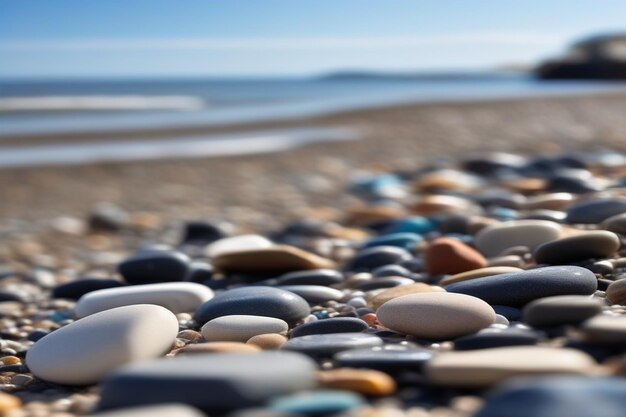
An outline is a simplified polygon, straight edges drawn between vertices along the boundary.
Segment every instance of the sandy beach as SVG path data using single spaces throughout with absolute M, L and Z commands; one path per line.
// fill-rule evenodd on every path
M 111 201 L 130 211 L 155 213 L 165 222 L 184 219 L 211 218 L 226 219 L 256 230 L 277 227 L 277 222 L 305 214 L 312 208 L 324 205 L 344 207 L 354 203 L 343 190 L 344 182 L 357 170 L 381 167 L 410 168 L 435 159 L 489 151 L 511 151 L 525 153 L 569 151 L 604 147 L 626 150 L 626 94 L 599 94 L 589 96 L 454 103 L 424 104 L 363 110 L 310 119 L 239 126 L 222 126 L 203 129 L 133 133 L 137 141 L 183 134 L 207 134 L 256 131 L 270 129 L 308 127 L 345 127 L 355 129 L 360 136 L 360 140 L 337 143 L 311 144 L 295 149 L 269 154 L 212 158 L 99 164 L 83 166 L 22 168 L 0 170 L 0 185 L 4 193 L 0 215 L 7 225 L 13 220 L 27 220 L 32 228 L 60 216 L 83 216 L 99 201 Z M 44 143 L 64 143 L 77 141 L 78 137 L 65 136 L 40 139 L 3 140 L 0 147 L 34 146 Z M 96 135 L 81 140 L 98 140 Z

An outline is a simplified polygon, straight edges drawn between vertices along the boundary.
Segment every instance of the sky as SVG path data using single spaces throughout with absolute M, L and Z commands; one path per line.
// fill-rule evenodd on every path
M 370 70 L 391 72 L 488 69 L 507 64 L 529 64 L 560 52 L 572 41 L 590 34 L 617 31 L 626 32 L 626 0 L 543 0 L 507 1 L 480 0 L 466 1 L 438 0 L 427 1 L 407 0 L 310 0 L 201 0 L 172 1 L 153 0 L 0 0 L 0 78 L 101 77 L 192 77 L 303 76 L 342 70 Z

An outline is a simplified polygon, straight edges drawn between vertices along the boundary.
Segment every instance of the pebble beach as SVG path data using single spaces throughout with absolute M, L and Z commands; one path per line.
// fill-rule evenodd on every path
M 354 141 L 312 144 L 278 153 L 217 158 L 3 169 L 0 174 L 4 199 L 0 211 L 0 415 L 12 417 L 228 416 L 503 417 L 618 417 L 626 411 L 626 125 L 623 113 L 626 97 L 617 93 L 582 96 L 414 105 L 355 111 L 303 120 L 205 128 L 204 133 L 299 127 L 342 127 L 359 133 Z

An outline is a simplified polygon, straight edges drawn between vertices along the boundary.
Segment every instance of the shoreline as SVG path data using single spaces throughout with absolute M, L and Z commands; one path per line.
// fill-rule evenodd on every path
M 26 221 L 29 228 L 62 216 L 84 217 L 98 201 L 110 201 L 130 211 L 156 213 L 164 222 L 206 218 L 225 219 L 253 230 L 272 228 L 323 205 L 343 208 L 355 202 L 344 193 L 343 185 L 357 170 L 384 167 L 411 169 L 421 163 L 487 151 L 508 151 L 529 154 L 605 147 L 626 150 L 626 94 L 579 97 L 531 99 L 459 104 L 424 104 L 361 111 L 272 125 L 271 128 L 336 126 L 354 129 L 362 135 L 358 141 L 330 143 L 313 143 L 283 152 L 218 158 L 176 159 L 123 163 L 27 168 L 9 168 L 0 170 L 0 184 L 4 197 L 0 210 L 0 217 L 7 223 Z M 226 128 L 243 132 L 261 127 L 256 125 L 243 128 L 233 126 Z M 2 140 L 0 150 L 8 144 Z

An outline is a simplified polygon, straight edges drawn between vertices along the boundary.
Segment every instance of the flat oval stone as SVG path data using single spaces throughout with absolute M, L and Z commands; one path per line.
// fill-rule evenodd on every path
M 318 372 L 317 377 L 319 383 L 325 388 L 351 391 L 368 396 L 384 396 L 393 394 L 396 389 L 396 384 L 393 378 L 382 372 L 374 370 L 368 370 L 342 368 Z
M 291 292 L 275 288 L 249 286 L 225 291 L 217 295 L 212 299 L 204 303 L 196 310 L 194 318 L 201 325 L 215 318 L 230 315 L 249 315 L 275 317 L 283 320 L 290 324 L 293 324 L 309 315 L 310 311 L 308 303 L 301 297 Z
M 434 240 L 427 246 L 423 253 L 425 269 L 430 275 L 451 274 L 455 274 L 486 267 L 487 263 L 486 259 L 478 252 L 469 246 L 456 239 L 443 237 Z
M 238 272 L 269 272 L 276 273 L 325 268 L 335 268 L 334 262 L 311 253 L 292 246 L 284 245 L 275 245 L 269 248 L 249 249 L 236 251 L 232 251 L 215 256 L 212 260 L 212 264 L 218 269 L 229 273 Z
M 358 407 L 364 405 L 365 401 L 361 396 L 351 392 L 345 391 L 318 390 L 314 391 L 297 393 L 289 396 L 273 398 L 266 407 L 271 411 L 285 413 L 288 415 L 310 415 L 314 416 L 323 415 L 332 415 L 342 413 Z
M 406 295 L 427 292 L 442 292 L 446 291 L 442 287 L 433 286 L 423 283 L 410 283 L 412 284 L 402 285 L 387 289 L 373 296 L 370 303 L 373 309 L 377 309 L 385 303 L 393 299 Z
M 580 329 L 585 339 L 589 343 L 603 345 L 622 345 L 626 343 L 626 316 L 623 315 L 619 316 L 598 315 L 586 321 L 581 325 Z
M 273 242 L 262 236 L 249 234 L 251 235 L 242 235 L 223 238 L 215 241 L 209 245 L 205 250 L 206 255 L 210 258 L 213 258 L 230 253 L 235 253 L 244 250 L 251 250 L 268 248 L 273 246 Z
M 56 286 L 52 291 L 52 298 L 60 298 L 73 300 L 77 300 L 87 293 L 103 289 L 120 287 L 126 285 L 119 281 L 111 279 L 85 278 L 72 281 Z
M 522 378 L 507 382 L 488 395 L 484 404 L 474 417 L 570 417 L 587 417 L 591 416 L 614 417 L 622 417 L 626 406 L 626 381 L 622 378 L 597 377 L 593 378 L 574 376 L 555 376 L 530 378 Z
M 609 301 L 613 304 L 626 304 L 626 278 L 622 278 L 612 282 L 606 290 L 606 296 Z
M 474 279 L 450 285 L 446 287 L 447 292 L 465 294 L 477 297 L 493 305 L 506 305 L 516 307 L 522 306 L 536 299 L 557 295 L 591 295 L 597 290 L 597 280 L 594 274 L 587 269 L 574 266 L 554 266 L 523 271 L 519 272 Z
M 522 311 L 520 309 L 508 306 L 496 305 L 492 305 L 496 314 L 501 315 L 511 321 L 515 321 L 519 320 L 522 315 Z
M 522 206 L 526 210 L 554 210 L 558 211 L 562 210 L 573 201 L 574 197 L 572 194 L 562 192 L 560 193 L 552 193 L 542 194 L 535 196 L 530 196 Z
M 84 317 L 102 311 L 122 306 L 138 304 L 153 304 L 162 306 L 176 314 L 195 311 L 199 305 L 213 297 L 213 291 L 204 285 L 190 282 L 174 282 L 170 283 L 163 283 L 139 285 L 105 289 L 91 292 L 81 297 L 76 306 L 75 313 L 78 317 Z
M 549 327 L 569 324 L 576 325 L 598 314 L 602 311 L 603 304 L 600 300 L 586 296 L 574 296 L 564 295 L 541 298 L 534 301 L 525 306 L 523 310 L 523 317 L 522 321 L 533 327 Z
M 375 237 L 367 241 L 363 245 L 364 248 L 379 246 L 395 246 L 410 250 L 424 240 L 419 234 L 413 233 L 408 233 L 393 233 Z
M 316 334 L 303 336 L 290 339 L 281 349 L 299 352 L 315 357 L 322 357 L 331 356 L 336 353 L 345 350 L 363 347 L 370 347 L 383 345 L 383 341 L 379 337 L 362 333 L 332 333 L 330 334 Z
M 235 353 L 240 354 L 255 354 L 263 350 L 258 346 L 241 342 L 225 341 L 218 341 L 214 342 L 209 342 L 189 344 L 176 351 L 176 355 L 191 355 L 222 354 L 226 353 L 231 354 Z
M 92 417 L 206 417 L 206 415 L 195 408 L 182 404 L 169 404 L 165 405 L 126 408 L 114 411 L 93 414 Z
M 251 337 L 245 344 L 257 346 L 263 350 L 275 350 L 279 349 L 286 343 L 287 339 L 285 336 L 279 334 L 273 333 L 266 334 L 262 334 Z
M 124 368 L 107 378 L 102 385 L 100 405 L 100 409 L 111 409 L 152 404 L 183 403 L 196 407 L 207 412 L 218 413 L 260 405 L 275 396 L 309 389 L 315 387 L 314 372 L 316 364 L 303 355 L 287 352 L 262 352 L 254 355 L 239 354 L 217 355 L 190 355 L 145 362 Z
M 315 334 L 344 333 L 358 333 L 368 329 L 368 324 L 362 320 L 354 317 L 335 317 L 337 318 L 324 319 L 300 325 L 293 329 L 290 336 L 292 338 Z
M 614 233 L 606 231 L 592 231 L 577 235 L 545 243 L 536 248 L 534 252 L 534 258 L 538 264 L 546 264 L 555 265 L 573 263 L 593 258 L 598 258 L 602 259 L 611 257 L 616 253 L 619 248 L 620 244 L 619 238 Z
M 622 235 L 626 235 L 626 213 L 622 213 L 611 217 L 603 221 L 601 227 L 606 230 L 615 233 Z
M 457 274 L 444 277 L 438 284 L 442 286 L 446 286 L 458 282 L 470 280 L 475 278 L 479 278 L 489 276 L 522 271 L 521 268 L 505 266 L 493 266 L 472 270 Z
M 300 296 L 312 304 L 317 304 L 333 300 L 341 300 L 344 296 L 342 291 L 336 289 L 318 285 L 288 285 L 286 286 L 282 286 L 276 287 L 288 291 L 292 292 Z
M 206 341 L 232 341 L 245 342 L 252 337 L 260 334 L 269 333 L 280 333 L 287 332 L 288 328 L 288 324 L 283 320 L 272 317 L 266 317 L 250 315 L 230 315 L 218 317 L 209 321 L 201 328 L 201 333 Z
M 369 280 L 358 285 L 357 288 L 362 291 L 368 291 L 380 289 L 391 288 L 401 286 L 411 285 L 415 283 L 412 279 L 404 277 L 392 276 L 385 277 Z
M 560 238 L 562 235 L 562 227 L 558 224 L 553 222 L 541 220 L 517 220 L 488 226 L 482 229 L 475 237 L 475 245 L 479 251 L 489 257 L 493 257 L 499 255 L 506 249 L 517 246 L 526 246 L 532 251 L 538 246 L 544 243 Z
M 604 199 L 586 200 L 573 204 L 567 208 L 567 221 L 571 224 L 596 224 L 601 223 L 611 217 L 619 214 L 626 213 L 626 199 L 620 198 L 606 198 Z
M 419 216 L 415 216 L 402 219 L 394 220 L 384 229 L 384 233 L 388 234 L 397 233 L 413 233 L 421 235 L 434 231 L 436 227 L 435 223 L 430 219 Z
M 543 337 L 542 333 L 534 331 L 516 328 L 499 329 L 487 328 L 473 334 L 465 336 L 454 341 L 454 346 L 456 351 L 483 349 L 511 346 L 534 345 L 540 341 Z
M 414 345 L 388 344 L 388 345 L 347 350 L 335 354 L 333 358 L 339 366 L 354 368 L 364 368 L 380 370 L 386 372 L 401 372 L 409 370 L 417 371 L 421 370 L 425 363 L 429 361 L 433 355 L 432 351 Z
M 477 207 L 471 200 L 462 197 L 451 195 L 446 195 L 428 194 L 420 199 L 412 208 L 415 213 L 420 215 L 429 216 L 435 214 L 445 213 L 472 212 L 476 211 Z
M 369 271 L 385 265 L 396 264 L 411 259 L 411 254 L 404 249 L 392 246 L 377 246 L 375 247 L 367 248 L 359 251 L 349 264 L 346 270 L 353 271 Z
M 183 281 L 189 272 L 190 260 L 185 254 L 179 252 L 164 250 L 143 250 L 130 257 L 118 265 L 118 270 L 126 282 L 133 285 L 176 281 Z
M 382 305 L 377 311 L 378 321 L 386 327 L 397 332 L 413 335 L 423 339 L 442 340 L 450 339 L 473 333 L 492 324 L 495 319 L 495 312 L 488 304 L 477 298 L 460 294 L 454 294 L 443 292 L 432 292 L 428 293 L 413 294 L 393 299 Z
M 292 272 L 282 275 L 276 279 L 277 285 L 315 285 L 328 286 L 342 283 L 344 279 L 343 275 L 338 271 L 331 269 L 318 269 L 316 270 L 309 270 Z
M 574 349 L 531 346 L 507 347 L 458 352 L 446 352 L 432 358 L 426 366 L 426 371 L 429 381 L 434 385 L 459 388 L 485 388 L 499 383 L 509 378 L 528 375 L 573 374 L 583 374 L 590 373 L 596 365 L 595 360 L 586 354 Z
M 76 321 L 49 334 L 38 341 L 27 351 L 26 363 L 33 374 L 42 379 L 59 384 L 76 385 L 84 385 L 96 383 L 108 374 L 127 364 L 160 356 L 166 353 L 172 345 L 178 332 L 178 321 L 175 315 L 165 308 L 154 305 L 134 305 L 107 310 Z

